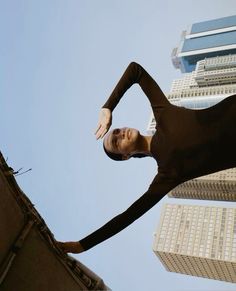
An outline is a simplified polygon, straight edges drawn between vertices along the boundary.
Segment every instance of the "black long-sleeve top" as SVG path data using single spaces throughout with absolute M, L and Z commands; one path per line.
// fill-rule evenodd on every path
M 149 100 L 157 123 L 156 130 L 151 142 L 151 152 L 158 165 L 158 172 L 147 191 L 125 211 L 115 217 L 103 226 L 80 241 L 83 248 L 87 250 L 116 234 L 136 220 L 156 204 L 162 197 L 179 184 L 185 181 L 201 176 L 229 168 L 236 167 L 236 95 L 230 96 L 213 106 L 209 108 L 198 110 L 188 109 L 171 104 L 151 76 L 145 70 L 142 66 L 132 61 L 129 65 L 114 89 L 108 100 L 103 107 L 108 108 L 113 111 L 123 95 L 134 83 L 138 83 Z

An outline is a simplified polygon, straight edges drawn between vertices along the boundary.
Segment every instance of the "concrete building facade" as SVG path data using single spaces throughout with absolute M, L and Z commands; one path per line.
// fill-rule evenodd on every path
M 204 176 L 199 177 L 185 182 L 179 185 L 168 193 L 168 197 L 173 198 L 196 199 L 206 200 L 231 201 L 236 201 L 236 168 L 232 168 L 222 171 L 216 172 L 212 174 Z
M 215 207 L 191 205 L 165 204 L 161 213 L 161 218 L 158 226 L 153 245 L 153 250 L 161 262 L 168 271 L 173 272 L 219 280 L 236 283 L 236 208 Z

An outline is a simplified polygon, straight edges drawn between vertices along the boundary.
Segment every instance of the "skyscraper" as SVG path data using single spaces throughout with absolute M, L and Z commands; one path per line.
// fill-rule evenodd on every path
M 181 70 L 181 72 L 190 72 L 194 70 L 197 62 L 202 59 L 216 56 L 220 56 L 232 54 L 236 54 L 236 15 L 217 19 L 201 22 L 193 24 L 190 28 L 182 32 L 181 39 L 179 46 L 173 49 L 172 54 L 172 59 L 173 65 Z
M 236 201 L 236 168 L 232 168 L 226 170 L 217 172 L 209 175 L 198 177 L 194 179 L 185 182 L 181 184 L 168 193 L 168 197 L 175 198 L 196 199 L 217 200 L 232 201 Z
M 153 246 L 153 250 L 164 266 L 168 271 L 173 272 L 219 280 L 227 281 L 236 283 L 236 208 L 230 208 L 189 205 L 165 204 L 162 210 L 160 222 L 156 232 Z

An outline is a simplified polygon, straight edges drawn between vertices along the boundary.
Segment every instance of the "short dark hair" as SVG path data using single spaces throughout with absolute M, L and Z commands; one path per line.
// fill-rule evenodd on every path
M 104 142 L 103 143 L 103 148 L 108 157 L 116 161 L 120 161 L 124 160 L 122 154 L 118 154 L 107 151 L 105 147 Z M 148 156 L 144 154 L 141 154 L 137 153 L 139 154 L 135 154 L 130 157 L 137 158 L 142 158 Z
M 114 160 L 118 161 L 122 161 L 122 159 L 123 161 L 122 154 L 117 154 L 107 151 L 105 147 L 104 142 L 103 143 L 103 148 L 108 157 Z

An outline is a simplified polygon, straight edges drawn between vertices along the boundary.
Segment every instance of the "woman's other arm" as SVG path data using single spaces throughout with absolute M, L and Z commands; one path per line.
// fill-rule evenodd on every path
M 67 252 L 75 252 L 78 248 L 79 252 L 87 250 L 104 241 L 113 236 L 131 224 L 145 213 L 150 209 L 167 194 L 170 190 L 174 188 L 178 183 L 159 174 L 157 174 L 146 193 L 144 194 L 136 201 L 125 211 L 112 219 L 107 223 L 89 235 L 78 242 L 61 243 L 65 245 L 65 249 L 67 245 Z

